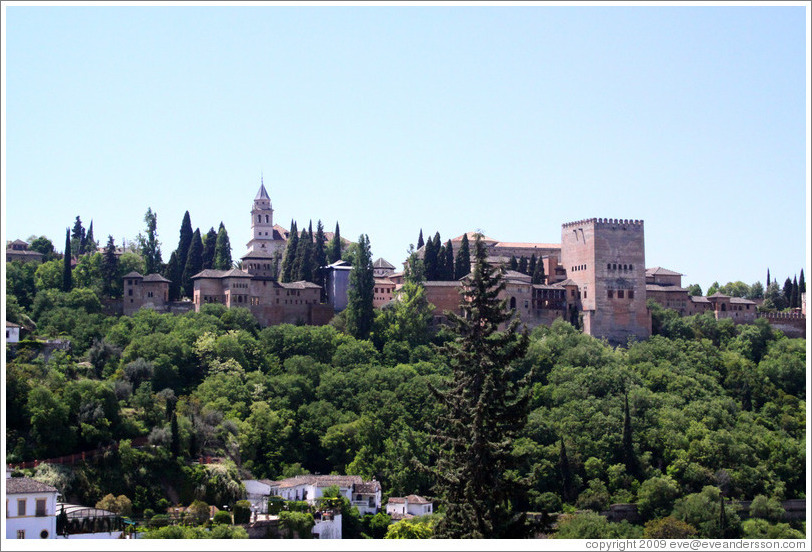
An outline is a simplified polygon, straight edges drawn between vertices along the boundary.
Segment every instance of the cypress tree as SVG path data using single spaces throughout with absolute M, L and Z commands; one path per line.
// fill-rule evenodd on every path
M 92 219 L 87 232 L 85 243 L 85 252 L 96 252 L 98 249 L 98 245 L 95 241 L 93 233 L 93 221 Z
M 66 237 L 65 250 L 63 260 L 63 267 L 62 290 L 66 292 L 70 291 L 72 287 L 72 282 L 71 261 L 72 257 L 71 250 L 71 241 L 70 230 L 66 228 Z
M 118 270 L 118 259 L 116 255 L 116 249 L 112 235 L 109 235 L 107 243 L 103 254 L 102 261 L 103 294 L 112 297 L 117 286 Z
M 545 276 L 543 259 L 539 259 L 536 264 L 536 266 L 532 276 L 532 284 L 545 284 Z
M 622 460 L 626 467 L 626 471 L 631 475 L 637 477 L 639 474 L 639 467 L 633 446 L 631 420 L 629 407 L 628 394 L 624 396 L 625 401 L 624 410 L 624 419 L 622 435 Z
M 178 260 L 178 251 L 173 251 L 170 256 L 169 262 L 167 264 L 164 271 L 164 277 L 170 280 L 169 289 L 169 301 L 177 301 L 180 297 L 180 281 L 176 276 L 180 272 Z
M 177 272 L 168 278 L 178 283 L 179 288 L 179 298 L 183 292 L 183 273 L 193 235 L 190 217 L 188 209 L 184 215 L 179 233 L 179 240 L 177 250 Z
M 784 284 L 783 289 L 782 289 L 786 305 L 790 307 L 792 306 L 792 282 L 789 277 L 787 277 Z
M 435 279 L 440 281 L 445 280 L 446 268 L 446 254 L 444 245 L 440 245 L 440 246 L 436 253 L 436 266 Z
M 308 280 L 312 277 L 313 267 L 313 256 L 312 247 L 313 243 L 312 228 L 312 220 L 308 230 L 303 230 L 297 245 L 296 258 L 296 263 L 294 269 L 295 274 L 294 279 L 298 281 L 303 280 Z
M 230 270 L 233 265 L 230 242 L 227 231 L 222 222 L 220 222 L 215 248 L 214 261 L 214 268 L 218 270 Z
M 176 458 L 180 452 L 180 443 L 177 416 L 173 410 L 170 423 L 171 439 L 170 449 L 172 456 Z
M 454 257 L 453 246 L 450 238 L 446 243 L 444 250 L 445 255 L 444 270 L 443 280 L 449 281 L 454 280 L 455 270 L 455 262 Z
M 373 300 L 374 294 L 374 275 L 369 238 L 363 234 L 359 236 L 358 253 L 355 257 L 349 277 L 348 302 L 346 310 L 346 321 L 348 332 L 357 339 L 367 339 L 372 329 L 374 318 Z
M 524 355 L 528 344 L 527 334 L 518 332 L 519 320 L 511 317 L 499 295 L 505 288 L 502 269 L 488 265 L 486 249 L 479 236 L 474 245 L 474 270 L 464 283 L 460 305 L 464 316 L 449 313 L 449 321 L 457 337 L 439 349 L 452 369 L 450 384 L 442 391 L 429 384 L 431 392 L 438 400 L 442 411 L 435 424 L 433 438 L 440 446 L 436 467 L 431 469 L 436 481 L 435 489 L 446 505 L 445 517 L 436 526 L 435 536 L 439 538 L 520 538 L 529 535 L 525 517 L 527 483 L 513 476 L 518 460 L 512 453 L 512 444 L 526 423 L 530 396 L 526 380 L 516 383 L 511 363 Z M 503 332 L 497 329 L 505 322 L 508 326 Z
M 565 502 L 572 501 L 575 497 L 575 493 L 574 484 L 568 458 L 563 437 L 560 440 L 559 461 L 558 465 L 562 484 L 562 496 Z
M 455 279 L 459 280 L 470 273 L 471 269 L 470 270 L 471 264 L 470 258 L 469 241 L 466 233 L 463 235 L 459 250 L 457 253 L 455 264 Z
M 530 259 L 527 270 L 527 274 L 532 276 L 534 274 L 536 266 L 537 260 L 535 254 L 533 254 Z
M 212 226 L 205 236 L 203 245 L 204 246 L 202 269 L 213 269 L 216 251 L 216 246 L 218 234 Z
M 199 229 L 196 229 L 193 235 L 183 273 L 182 282 L 182 288 L 185 296 L 192 297 L 194 289 L 194 283 L 192 277 L 202 270 L 202 262 L 203 248 L 201 236 Z
M 803 267 L 800 272 L 799 283 L 799 292 L 804 294 L 806 290 L 805 285 L 805 283 L 804 272 Z
M 322 300 L 325 300 L 324 279 L 324 272 L 320 269 L 328 264 L 327 262 L 326 245 L 326 238 L 321 220 L 318 220 L 313 252 L 314 260 L 314 264 L 313 273 L 311 281 L 312 281 L 322 287 Z
M 518 270 L 520 273 L 527 274 L 528 264 L 526 257 L 522 256 L 521 256 L 518 263 Z
M 790 306 L 793 308 L 798 308 L 800 305 L 800 301 L 799 286 L 797 276 L 793 278 Z
M 766 291 L 767 287 L 768 289 L 771 282 L 770 277 L 770 271 L 768 267 L 767 272 L 767 284 L 765 288 Z
M 515 256 L 511 255 L 509 262 L 509 269 L 515 271 L 519 270 L 518 269 L 518 262 Z
M 336 223 L 334 235 L 327 249 L 327 258 L 328 264 L 334 263 L 341 259 L 342 251 L 339 224 L 337 221 Z
M 291 282 L 295 276 L 294 266 L 295 267 L 299 236 L 295 221 L 291 220 L 291 228 L 288 239 L 282 266 L 282 282 Z
M 157 236 L 157 214 L 153 212 L 149 206 L 144 218 L 147 228 L 147 235 L 146 239 L 142 241 L 142 252 L 145 262 L 145 271 L 147 274 L 158 273 L 161 269 L 162 262 L 160 246 Z
M 76 216 L 72 232 L 71 239 L 72 252 L 78 257 L 84 253 L 84 246 L 86 239 L 86 234 L 81 221 L 80 216 Z
M 424 247 L 425 244 L 423 236 L 422 228 L 421 228 L 419 233 L 419 237 L 417 243 L 417 248 L 418 250 L 423 247 Z
M 424 254 L 423 259 L 424 263 L 425 275 L 427 281 L 433 281 L 437 279 L 437 255 L 438 251 L 434 249 L 434 243 L 430 238 L 424 247 Z

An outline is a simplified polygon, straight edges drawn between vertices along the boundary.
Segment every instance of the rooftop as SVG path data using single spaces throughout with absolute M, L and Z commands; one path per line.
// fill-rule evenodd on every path
M 683 274 L 676 272 L 660 267 L 655 267 L 651 268 L 646 268 L 646 276 L 653 275 L 676 276 L 683 276 Z
M 313 485 L 317 487 L 328 487 L 332 485 L 337 485 L 340 487 L 351 487 L 354 485 L 363 483 L 362 477 L 357 475 L 298 475 L 298 476 L 277 481 L 271 483 L 272 487 L 288 488 L 303 485 Z
M 44 493 L 45 492 L 59 492 L 56 488 L 27 477 L 21 477 L 17 478 L 14 477 L 10 478 L 6 478 L 6 494 Z

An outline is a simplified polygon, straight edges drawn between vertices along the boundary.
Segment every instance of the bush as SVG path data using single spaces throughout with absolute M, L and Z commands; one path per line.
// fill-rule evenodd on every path
M 251 514 L 251 505 L 249 501 L 245 500 L 241 500 L 235 503 L 233 514 L 233 522 L 235 525 L 242 524 L 246 524 L 250 522 Z
M 230 513 L 226 511 L 219 511 L 214 514 L 213 521 L 216 524 L 221 524 L 230 525 L 232 522 L 232 517 Z
M 274 496 L 269 498 L 268 505 L 268 513 L 271 515 L 277 515 L 283 510 L 284 506 L 284 499 L 278 496 Z
M 694 527 L 684 522 L 670 516 L 647 522 L 644 528 L 644 538 L 673 539 L 678 539 L 693 538 L 697 536 L 697 532 Z
M 167 526 L 169 523 L 169 516 L 166 514 L 154 514 L 150 519 L 149 526 L 152 527 L 158 528 Z
M 279 513 L 280 529 L 287 533 L 287 538 L 312 539 L 312 532 L 315 522 L 312 514 L 300 512 L 283 512 Z

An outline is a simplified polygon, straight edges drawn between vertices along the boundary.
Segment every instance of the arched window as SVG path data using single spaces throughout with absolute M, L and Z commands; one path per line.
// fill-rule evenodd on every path
M 265 222 L 268 223 L 269 221 L 269 216 L 267 215 L 265 215 Z
M 261 215 L 257 215 L 257 222 L 261 223 Z

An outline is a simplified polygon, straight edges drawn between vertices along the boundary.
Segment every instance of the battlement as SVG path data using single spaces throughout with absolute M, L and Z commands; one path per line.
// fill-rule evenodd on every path
M 570 222 L 562 224 L 562 228 L 567 228 L 575 226 L 581 226 L 586 224 L 599 225 L 624 225 L 639 226 L 642 228 L 644 221 L 635 219 L 623 219 L 601 218 L 591 218 L 578 221 Z
M 770 320 L 805 320 L 806 316 L 799 312 L 763 312 L 757 314 L 757 318 L 764 318 Z

